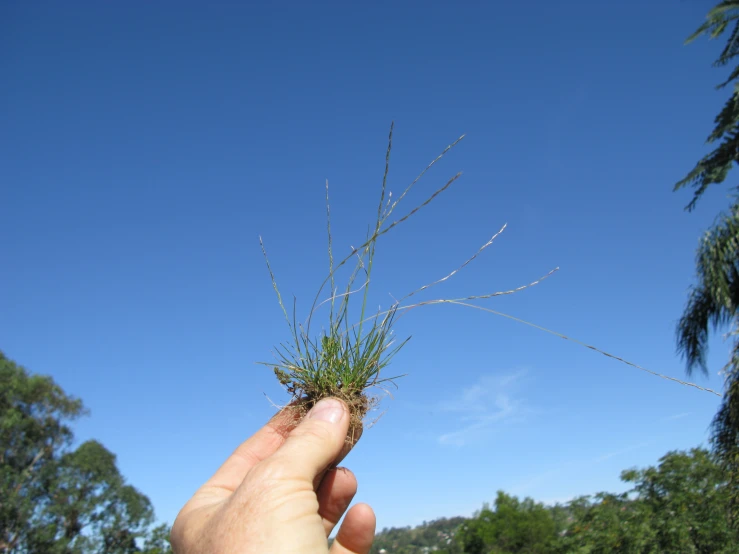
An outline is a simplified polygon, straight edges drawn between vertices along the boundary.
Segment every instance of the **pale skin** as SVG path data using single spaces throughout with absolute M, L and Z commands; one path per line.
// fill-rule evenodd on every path
M 350 419 L 346 405 L 337 399 L 324 399 L 315 406 L 296 427 L 295 411 L 283 410 L 270 420 L 265 426 L 239 446 L 210 479 L 200 488 L 181 510 L 172 528 L 171 541 L 175 554 L 328 554 L 367 554 L 372 544 L 375 530 L 375 514 L 367 504 L 358 504 L 347 510 L 357 490 L 357 479 L 348 469 L 334 467 L 348 451 L 346 440 Z M 345 511 L 346 515 L 329 552 L 327 539 Z

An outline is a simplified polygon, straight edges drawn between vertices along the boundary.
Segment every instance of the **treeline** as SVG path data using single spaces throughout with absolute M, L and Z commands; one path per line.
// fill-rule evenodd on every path
M 94 553 L 117 554 L 171 554 L 168 538 L 169 530 L 167 525 L 154 526 L 156 521 L 150 499 L 125 481 L 117 466 L 116 456 L 97 441 L 89 440 L 73 448 L 74 435 L 70 424 L 86 412 L 81 401 L 68 395 L 50 377 L 32 374 L 0 352 L 0 554 L 81 554 Z
M 698 448 L 685 452 L 674 451 L 665 455 L 656 467 L 622 472 L 621 479 L 632 487 L 623 494 L 600 493 L 590 497 L 579 497 L 564 505 L 546 506 L 529 498 L 521 499 L 499 491 L 493 506 L 486 505 L 471 518 L 439 519 L 417 527 L 383 529 L 377 536 L 371 553 L 404 554 L 492 554 L 523 553 L 527 554 L 604 553 L 739 553 L 739 534 L 732 526 L 727 516 L 731 495 L 727 474 L 707 450 Z

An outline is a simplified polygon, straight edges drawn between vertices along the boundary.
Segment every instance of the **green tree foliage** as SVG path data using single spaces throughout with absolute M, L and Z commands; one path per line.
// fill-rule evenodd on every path
M 734 89 L 720 113 L 716 116 L 714 129 L 708 137 L 707 142 L 716 146 L 710 153 L 703 157 L 687 175 L 675 185 L 675 191 L 689 185 L 694 188 L 694 196 L 686 208 L 691 211 L 710 185 L 723 183 L 734 164 L 739 163 L 739 100 L 738 91 L 739 65 L 735 65 L 728 78 L 717 87 L 722 88 L 733 83 Z M 690 42 L 702 35 L 708 35 L 712 40 L 729 31 L 727 43 L 714 63 L 715 67 L 725 67 L 731 65 L 739 54 L 739 0 L 727 0 L 721 2 L 708 13 L 706 22 L 686 41 Z
M 725 394 L 712 426 L 712 444 L 721 461 L 727 468 L 732 486 L 730 513 L 734 522 L 739 526 L 739 344 L 737 330 L 739 319 L 739 202 L 736 198 L 728 211 L 719 215 L 714 225 L 702 238 L 696 257 L 697 282 L 691 289 L 686 307 L 678 325 L 677 334 L 678 350 L 686 358 L 688 374 L 697 368 L 707 373 L 706 359 L 709 331 L 730 327 L 734 341 L 732 357 L 725 368 Z M 739 0 L 722 1 L 710 11 L 705 22 L 688 40 L 707 34 L 712 39 L 728 34 L 727 42 L 714 64 L 718 67 L 732 67 L 728 77 L 718 88 L 733 84 L 733 89 L 723 108 L 715 119 L 715 126 L 707 141 L 715 148 L 699 161 L 686 177 L 675 185 L 675 191 L 689 185 L 694 189 L 693 197 L 686 209 L 692 210 L 710 185 L 723 183 L 732 167 L 739 162 L 739 57 Z
M 592 500 L 588 497 L 582 497 L 571 502 L 568 507 L 571 513 L 570 524 L 559 540 L 553 552 L 586 554 L 599 552 L 630 553 L 644 553 L 661 552 L 653 549 L 655 532 L 651 527 L 647 512 L 642 509 L 642 504 L 630 500 L 626 494 L 619 495 L 599 492 Z
M 142 552 L 145 554 L 172 554 L 172 550 L 170 546 L 169 539 L 170 529 L 168 525 L 162 524 L 152 529 L 143 542 Z
M 557 538 L 557 532 L 551 512 L 543 505 L 527 497 L 522 501 L 499 490 L 493 510 L 486 506 L 471 520 L 460 528 L 457 539 L 464 552 L 471 554 L 502 553 L 520 553 L 524 554 L 546 552 Z
M 64 554 L 89 553 L 114 554 L 134 553 L 163 554 L 170 552 L 165 525 L 149 531 L 155 517 L 149 499 L 124 481 L 116 465 L 116 457 L 97 441 L 87 441 L 72 450 L 73 433 L 68 424 L 85 413 L 81 400 L 69 397 L 50 377 L 31 374 L 0 352 L 0 552 Z
M 731 528 L 726 516 L 730 498 L 726 472 L 711 453 L 703 449 L 694 449 L 689 452 L 671 452 L 661 458 L 658 466 L 640 470 L 629 470 L 622 473 L 622 480 L 634 486 L 629 492 L 618 495 L 603 493 L 596 495 L 594 503 L 583 497 L 569 504 L 572 521 L 558 544 L 558 552 L 583 554 L 599 552 L 630 553 L 634 552 L 645 553 L 679 552 L 692 553 L 739 553 L 739 534 Z
M 659 466 L 640 470 L 630 470 L 622 473 L 622 480 L 634 485 L 632 491 L 648 513 L 650 525 L 655 532 L 656 540 L 662 551 L 683 552 L 738 552 L 739 546 L 726 550 L 727 545 L 738 545 L 739 536 L 728 526 L 725 514 L 729 499 L 726 474 L 710 453 L 703 449 L 693 449 L 688 452 L 671 452 L 660 459 Z

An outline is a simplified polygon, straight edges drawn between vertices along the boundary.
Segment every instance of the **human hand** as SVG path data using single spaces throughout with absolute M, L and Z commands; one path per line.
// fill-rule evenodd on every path
M 336 399 L 324 399 L 315 405 L 303 420 L 296 426 L 295 412 L 283 410 L 275 416 L 257 433 L 240 445 L 211 478 L 199 489 L 178 514 L 171 531 L 171 542 L 175 554 L 298 554 L 325 554 L 329 552 L 327 538 L 348 507 L 357 489 L 357 480 L 349 470 L 341 468 L 328 469 L 340 461 L 349 450 L 345 445 L 350 418 L 346 404 Z M 357 504 L 348 511 L 330 551 L 331 554 L 368 554 L 373 541 L 375 528 L 375 514 L 367 504 Z

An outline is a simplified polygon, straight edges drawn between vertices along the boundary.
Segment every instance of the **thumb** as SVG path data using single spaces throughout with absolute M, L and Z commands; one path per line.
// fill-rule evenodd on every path
M 291 477 L 311 483 L 315 483 L 316 479 L 331 465 L 336 462 L 344 448 L 350 421 L 349 411 L 345 403 L 335 398 L 326 398 L 319 401 L 308 413 L 301 423 L 292 430 L 283 444 L 268 461 L 285 477 Z

